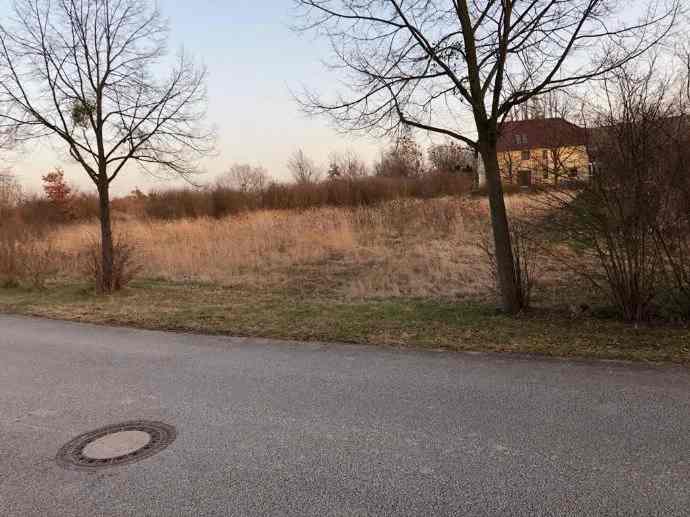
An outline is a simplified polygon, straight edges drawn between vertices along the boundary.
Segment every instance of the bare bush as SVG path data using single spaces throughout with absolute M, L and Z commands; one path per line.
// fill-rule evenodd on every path
M 369 206 L 396 199 L 407 198 L 424 199 L 447 196 L 458 196 L 469 193 L 472 189 L 472 179 L 463 175 L 439 173 L 425 175 L 418 178 L 409 178 L 372 176 L 348 178 L 336 178 L 317 183 L 295 183 L 291 184 L 269 183 L 260 193 L 248 193 L 218 185 L 207 189 L 172 189 L 152 192 L 146 195 L 114 200 L 114 207 L 133 215 L 141 214 L 151 218 L 170 220 L 185 218 L 212 217 L 217 218 L 258 210 L 289 209 L 303 209 L 328 206 L 345 207 Z M 44 207 L 36 205 L 37 211 L 42 212 Z
M 657 189 L 661 188 L 662 199 L 654 226 L 654 240 L 664 259 L 664 272 L 667 281 L 673 288 L 673 296 L 686 318 L 690 313 L 690 120 L 685 116 L 671 121 L 671 127 L 665 145 L 664 159 L 672 161 L 669 173 L 663 178 L 661 185 L 657 184 Z
M 579 259 L 574 262 L 576 272 L 583 276 L 597 288 L 609 295 L 627 321 L 640 321 L 648 316 L 651 304 L 658 292 L 659 282 L 662 278 L 662 255 L 653 240 L 653 222 L 649 217 L 649 212 L 643 209 L 644 203 L 639 196 L 602 195 L 592 188 L 575 195 L 562 195 L 561 210 L 566 213 L 560 216 L 558 224 L 562 227 L 564 240 L 577 251 Z M 586 267 L 590 264 L 596 264 L 596 268 Z
M 537 261 L 541 247 L 535 226 L 519 219 L 513 219 L 510 226 L 514 263 L 515 284 L 520 287 L 521 301 L 523 309 L 530 309 L 533 293 L 538 281 Z M 495 284 L 498 289 L 498 277 L 497 264 L 493 242 L 487 231 L 477 245 L 484 252 L 488 259 L 490 270 Z
M 56 250 L 52 240 L 41 231 L 23 224 L 20 220 L 14 218 L 0 222 L 0 287 L 18 287 L 24 285 L 39 289 L 44 288 L 47 281 L 58 273 L 62 255 Z
M 4 220 L 0 225 L 0 287 L 18 287 L 22 278 L 21 261 L 21 256 L 22 236 L 13 225 Z
M 419 146 L 411 134 L 404 134 L 396 140 L 395 144 L 389 149 L 383 152 L 381 158 L 380 162 L 375 165 L 375 171 L 376 175 L 384 177 L 411 178 L 419 178 L 424 174 L 425 170 L 424 156 Z
M 32 287 L 36 289 L 44 289 L 48 281 L 56 276 L 60 271 L 60 264 L 64 261 L 64 256 L 55 247 L 51 239 L 40 241 L 33 239 L 26 243 L 22 250 L 21 256 L 23 263 L 23 279 Z
M 124 235 L 116 235 L 114 240 L 113 269 L 113 291 L 119 291 L 125 288 L 141 271 L 143 267 L 136 260 L 136 246 L 130 242 Z M 103 293 L 99 286 L 102 286 L 103 273 L 102 260 L 100 250 L 100 246 L 97 240 L 92 238 L 90 243 L 80 254 L 85 273 L 91 278 L 95 280 L 96 289 L 99 293 Z
M 668 282 L 675 287 L 674 298 L 686 317 L 690 314 L 690 223 L 687 219 L 679 218 L 672 228 L 662 229 L 658 227 L 655 231 L 655 238 L 667 263 L 666 273 Z
M 653 65 L 646 74 L 634 73 L 622 68 L 605 88 L 608 105 L 597 113 L 596 128 L 591 131 L 590 154 L 597 166 L 591 184 L 579 191 L 552 193 L 549 202 L 557 214 L 553 222 L 556 232 L 585 259 L 582 263 L 593 262 L 599 266 L 595 269 L 578 267 L 578 271 L 609 296 L 627 321 L 639 321 L 650 317 L 661 293 L 671 287 L 668 283 L 669 271 L 681 286 L 686 278 L 687 246 L 683 243 L 687 230 L 688 197 L 681 194 L 688 186 L 688 160 L 690 156 L 690 125 L 683 109 L 669 90 L 669 83 L 653 81 L 655 73 Z
M 44 238 L 43 226 L 38 225 L 28 225 L 21 217 L 20 209 L 26 202 L 22 195 L 21 187 L 13 176 L 8 173 L 2 173 L 0 177 L 0 286 L 7 287 L 17 287 L 25 283 L 36 288 L 43 288 L 47 280 L 57 272 L 57 258 L 51 240 Z

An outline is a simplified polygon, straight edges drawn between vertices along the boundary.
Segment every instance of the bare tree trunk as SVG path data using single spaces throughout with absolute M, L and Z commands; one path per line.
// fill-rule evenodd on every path
M 481 153 L 484 161 L 486 178 L 489 194 L 490 208 L 495 247 L 496 268 L 502 300 L 502 306 L 505 312 L 512 314 L 519 313 L 522 308 L 522 299 L 519 286 L 516 281 L 515 269 L 511 239 L 504 199 L 497 156 L 496 143 L 489 138 L 489 142 L 481 145 Z
M 109 185 L 107 179 L 98 183 L 100 220 L 101 226 L 101 251 L 100 278 L 97 279 L 99 290 L 104 293 L 111 293 L 113 289 L 114 248 L 111 222 L 109 192 Z

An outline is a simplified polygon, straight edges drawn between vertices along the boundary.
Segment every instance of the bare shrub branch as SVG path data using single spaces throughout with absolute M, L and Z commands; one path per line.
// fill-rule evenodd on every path
M 653 60 L 645 70 L 623 67 L 604 86 L 605 105 L 597 110 L 594 126 L 590 131 L 589 153 L 596 166 L 591 184 L 580 190 L 552 192 L 547 201 L 556 215 L 552 222 L 555 232 L 587 259 L 578 266 L 578 271 L 600 289 L 607 292 L 627 321 L 638 321 L 651 317 L 665 291 L 672 288 L 671 277 L 681 293 L 687 276 L 688 224 L 688 211 L 690 207 L 688 168 L 690 161 L 690 123 L 685 104 L 674 85 L 676 81 L 661 77 Z M 588 263 L 597 264 L 596 269 L 582 267 Z

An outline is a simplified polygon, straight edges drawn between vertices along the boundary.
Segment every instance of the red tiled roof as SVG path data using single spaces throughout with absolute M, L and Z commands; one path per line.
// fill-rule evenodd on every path
M 585 145 L 587 141 L 587 134 L 586 130 L 561 118 L 551 118 L 547 119 L 533 119 L 518 121 L 506 121 L 499 127 L 499 136 L 497 148 L 499 152 L 544 148 L 550 148 L 573 145 Z

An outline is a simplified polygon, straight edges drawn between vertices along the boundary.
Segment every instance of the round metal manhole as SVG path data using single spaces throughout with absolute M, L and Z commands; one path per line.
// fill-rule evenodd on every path
M 154 455 L 163 450 L 175 440 L 176 434 L 175 428 L 167 424 L 147 421 L 133 421 L 109 426 L 80 435 L 61 448 L 56 458 L 58 463 L 65 468 L 85 470 L 93 470 L 123 465 L 140 461 Z

